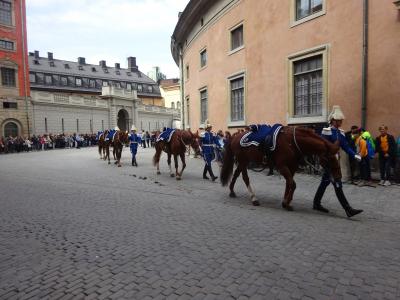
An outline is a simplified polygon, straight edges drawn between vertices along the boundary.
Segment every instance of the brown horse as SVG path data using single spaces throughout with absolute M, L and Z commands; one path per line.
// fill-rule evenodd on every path
M 100 135 L 98 141 L 98 150 L 100 157 L 100 159 L 104 159 L 105 161 L 106 154 L 105 149 L 106 151 L 106 143 L 108 143 L 108 141 L 105 141 L 105 139 L 107 136 L 109 131 L 107 130 L 106 130 L 101 134 Z
M 156 152 L 153 158 L 153 163 L 157 168 L 157 174 L 161 174 L 159 167 L 159 162 L 162 151 L 166 152 L 168 156 L 168 164 L 170 172 L 170 176 L 172 177 L 176 176 L 177 181 L 181 179 L 183 171 L 186 166 L 185 157 L 186 147 L 189 146 L 193 148 L 197 154 L 199 151 L 199 137 L 197 133 L 195 134 L 188 130 L 182 130 L 176 129 L 171 138 L 170 143 L 162 140 L 156 142 L 155 145 Z M 172 171 L 171 166 L 171 158 L 172 154 L 174 156 L 175 170 L 176 168 L 175 175 Z M 178 172 L 178 154 L 182 162 L 182 168 L 180 172 Z
M 311 129 L 291 127 L 286 127 L 282 128 L 277 138 L 275 150 L 272 153 L 272 160 L 275 166 L 280 173 L 286 180 L 286 185 L 282 207 L 288 210 L 293 210 L 291 203 L 296 186 L 296 184 L 293 178 L 298 168 L 300 162 L 308 155 L 317 155 L 322 166 L 329 169 L 335 179 L 341 178 L 340 166 L 335 155 L 339 150 L 338 144 L 333 144 L 314 133 Z M 240 140 L 244 133 L 240 133 L 232 136 L 225 146 L 225 155 L 220 177 L 223 186 L 226 186 L 232 175 L 235 157 L 237 162 L 237 167 L 233 175 L 230 185 L 230 197 L 236 197 L 234 187 L 236 180 L 241 172 L 244 181 L 250 194 L 253 205 L 258 206 L 259 203 L 250 184 L 247 169 L 249 162 L 262 163 L 265 153 L 261 148 L 256 146 L 242 147 L 240 144 Z
M 124 145 L 126 145 L 129 143 L 128 136 L 128 132 L 124 131 L 118 131 L 115 135 L 113 141 L 112 140 L 111 144 L 113 147 L 113 155 L 115 160 L 114 164 L 117 164 L 119 168 L 120 166 L 121 168 L 121 164 L 120 162 Z M 109 152 L 107 153 L 109 164 L 110 164 Z M 109 151 L 109 147 L 106 149 Z

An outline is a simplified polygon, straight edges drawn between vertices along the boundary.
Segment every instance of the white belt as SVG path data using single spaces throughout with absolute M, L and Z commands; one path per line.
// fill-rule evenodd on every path
M 212 146 L 213 148 L 214 144 L 204 144 L 201 146 L 205 147 L 203 146 Z

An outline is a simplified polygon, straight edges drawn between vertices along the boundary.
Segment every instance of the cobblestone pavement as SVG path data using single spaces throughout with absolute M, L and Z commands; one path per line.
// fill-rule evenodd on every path
M 96 149 L 74 149 L 0 156 L 0 299 L 400 299 L 400 190 L 398 186 L 373 188 L 345 185 L 345 191 L 353 207 L 365 209 L 364 213 L 350 220 L 346 218 L 330 186 L 322 202 L 332 211 L 327 216 L 312 210 L 312 198 L 318 184 L 318 178 L 304 175 L 298 176 L 294 204 L 295 212 L 287 212 L 280 208 L 284 185 L 283 178 L 251 172 L 250 177 L 262 206 L 252 207 L 242 181 L 238 180 L 237 191 L 239 198 L 229 199 L 227 190 L 219 184 L 201 180 L 202 160 L 190 158 L 182 182 L 168 176 L 165 156 L 161 157 L 163 174 L 156 176 L 151 163 L 152 149 L 139 149 L 139 168 L 129 167 L 129 150 L 124 149 L 122 169 L 99 160 Z

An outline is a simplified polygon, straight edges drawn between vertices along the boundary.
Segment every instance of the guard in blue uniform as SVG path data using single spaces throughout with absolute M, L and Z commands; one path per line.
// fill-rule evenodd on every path
M 213 174 L 211 162 L 215 159 L 215 147 L 220 147 L 218 139 L 215 135 L 211 132 L 212 126 L 207 120 L 205 123 L 205 131 L 201 136 L 201 145 L 202 149 L 203 157 L 205 164 L 203 172 L 203 179 L 209 179 L 209 177 L 207 177 L 207 170 L 210 175 L 213 182 L 214 181 L 218 178 L 218 177 Z
M 320 184 L 314 198 L 313 209 L 326 213 L 330 211 L 322 206 L 321 203 L 322 198 L 327 187 L 331 183 L 333 184 L 337 198 L 345 211 L 347 216 L 351 217 L 360 213 L 364 211 L 352 208 L 348 202 L 343 192 L 342 183 L 340 179 L 333 180 L 329 171 L 325 170 Z M 361 161 L 361 157 L 354 152 L 349 146 L 345 137 L 344 131 L 340 129 L 344 116 L 339 106 L 333 106 L 333 109 L 329 117 L 330 127 L 323 129 L 322 133 L 322 137 L 333 143 L 338 141 L 341 148 L 350 156 L 354 158 L 359 161 Z
M 141 142 L 141 138 L 136 134 L 136 128 L 133 124 L 131 128 L 131 132 L 129 135 L 130 146 L 130 150 L 132 155 L 132 166 L 139 166 L 137 165 L 136 156 L 138 147 Z

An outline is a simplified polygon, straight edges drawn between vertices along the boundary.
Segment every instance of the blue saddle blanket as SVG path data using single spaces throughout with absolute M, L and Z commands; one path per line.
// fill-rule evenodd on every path
M 280 124 L 276 124 L 272 126 L 264 124 L 259 124 L 257 125 L 250 125 L 250 131 L 243 136 L 240 141 L 240 144 L 242 147 L 257 146 L 264 144 L 266 148 L 269 147 L 269 150 L 274 151 L 276 146 L 276 140 L 279 133 L 283 126 Z
M 105 140 L 107 141 L 109 140 L 113 141 L 116 133 L 118 132 L 115 130 L 110 130 Z
M 99 131 L 96 136 L 96 137 L 97 142 L 103 134 L 104 132 L 103 131 Z
M 169 128 L 168 128 L 160 134 L 157 139 L 157 143 L 159 141 L 163 141 L 170 142 L 171 139 L 173 134 L 175 131 L 175 129 Z

